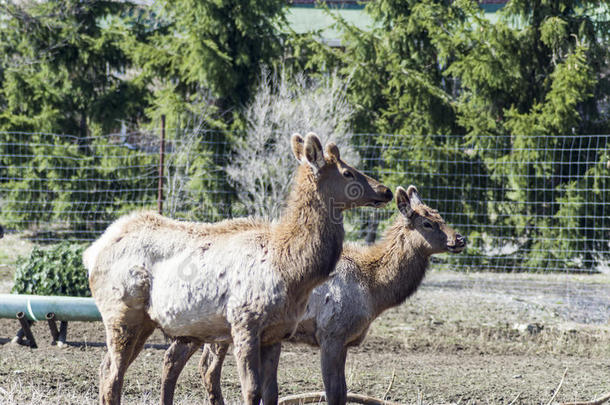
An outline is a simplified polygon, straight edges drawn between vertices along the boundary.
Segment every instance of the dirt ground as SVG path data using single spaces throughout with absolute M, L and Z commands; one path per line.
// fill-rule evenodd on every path
M 547 404 L 566 373 L 555 402 L 592 399 L 610 391 L 610 275 L 545 275 L 436 272 L 432 270 L 414 297 L 401 306 L 386 312 L 375 322 L 364 345 L 350 350 L 347 365 L 349 391 L 408 404 Z M 32 327 L 40 348 L 32 349 L 8 343 L 19 327 L 16 320 L 0 319 L 0 404 L 92 404 L 97 402 L 97 371 L 105 349 L 102 323 L 70 323 L 68 336 L 69 346 L 62 348 L 51 346 L 47 324 L 40 322 Z M 166 340 L 156 331 L 148 345 L 128 371 L 124 391 L 124 404 L 157 404 L 160 388 L 160 372 Z M 285 343 L 281 359 L 279 377 L 281 396 L 323 389 L 317 349 Z M 193 358 L 182 373 L 177 390 L 176 404 L 207 404 L 197 371 L 197 359 Z M 239 403 L 239 383 L 233 358 L 228 355 L 223 372 L 223 389 L 228 403 Z

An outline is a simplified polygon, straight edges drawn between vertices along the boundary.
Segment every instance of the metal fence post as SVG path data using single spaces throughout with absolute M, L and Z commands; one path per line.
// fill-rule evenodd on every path
M 158 187 L 158 202 L 157 206 L 159 215 L 162 215 L 163 211 L 163 187 L 164 165 L 165 141 L 165 115 L 161 115 L 161 135 L 159 155 L 159 164 Z

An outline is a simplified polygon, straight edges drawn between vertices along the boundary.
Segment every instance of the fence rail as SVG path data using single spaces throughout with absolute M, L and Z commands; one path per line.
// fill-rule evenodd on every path
M 360 157 L 358 167 L 392 187 L 415 184 L 428 205 L 439 210 L 444 219 L 469 238 L 469 247 L 461 256 L 440 256 L 435 265 L 467 270 L 518 271 L 607 271 L 610 258 L 610 135 L 524 136 L 473 136 L 451 135 L 423 136 L 357 134 L 352 137 L 353 147 Z M 66 135 L 14 132 L 0 132 L 0 221 L 7 232 L 17 232 L 40 243 L 52 243 L 64 240 L 83 242 L 94 240 L 117 216 L 135 209 L 156 209 L 158 202 L 159 131 L 143 131 L 84 138 Z M 237 196 L 235 183 L 228 177 L 226 168 L 233 164 L 240 134 L 217 131 L 190 132 L 167 129 L 163 178 L 163 214 L 178 218 L 201 221 L 211 221 L 250 214 L 250 210 Z M 381 210 L 365 208 L 348 213 L 345 223 L 349 239 L 373 240 L 379 237 L 396 212 L 394 203 Z M 288 182 L 288 178 L 277 175 L 275 181 Z M 266 183 L 257 192 L 265 194 Z

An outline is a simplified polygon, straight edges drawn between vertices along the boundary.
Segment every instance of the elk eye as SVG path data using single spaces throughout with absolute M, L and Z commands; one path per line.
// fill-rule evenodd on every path
M 354 178 L 353 172 L 352 174 L 349 170 L 345 170 L 347 171 L 343 171 L 343 173 L 342 173 L 344 177 L 349 178 Z
M 431 223 L 427 221 L 426 222 L 425 220 L 423 224 L 424 228 L 428 229 L 432 229 L 433 227 Z

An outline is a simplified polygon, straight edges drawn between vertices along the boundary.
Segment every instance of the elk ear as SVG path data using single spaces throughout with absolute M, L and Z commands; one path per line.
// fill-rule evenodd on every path
M 414 185 L 410 185 L 407 190 L 406 192 L 410 202 L 411 207 L 415 207 L 415 206 L 423 204 L 423 203 L 420 197 L 417 189 Z
M 299 162 L 303 162 L 304 152 L 304 141 L 300 134 L 296 133 L 294 133 L 291 138 L 291 145 L 293 153 L 295 157 Z
M 322 146 L 321 142 L 317 135 L 313 133 L 308 133 L 305 138 L 304 149 L 304 160 L 311 166 L 316 174 L 326 163 L 324 157 Z
M 400 213 L 409 221 L 413 213 L 407 191 L 402 187 L 398 186 L 396 190 L 395 195 L 397 207 Z
M 335 143 L 333 142 L 329 142 L 326 146 L 326 150 L 325 152 L 327 156 L 336 161 L 340 161 L 340 154 L 339 149 Z

